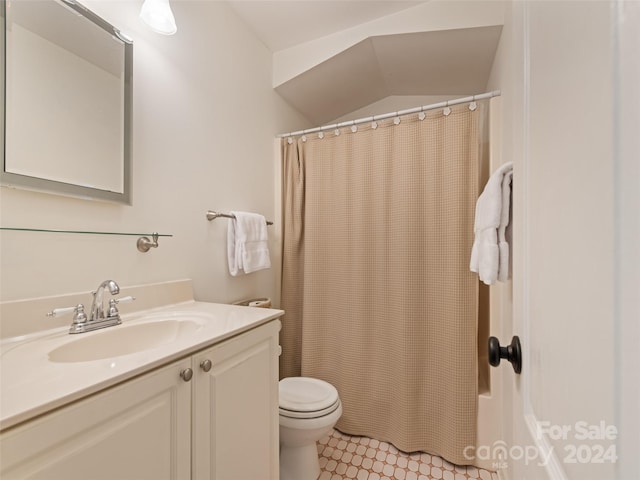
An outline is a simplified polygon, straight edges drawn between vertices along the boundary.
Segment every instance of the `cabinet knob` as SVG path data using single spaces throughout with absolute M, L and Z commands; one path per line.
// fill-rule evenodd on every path
M 180 376 L 185 382 L 189 382 L 191 380 L 193 376 L 193 372 L 191 368 L 186 368 L 180 372 Z
M 204 359 L 200 364 L 201 369 L 205 372 L 209 372 L 211 370 L 212 366 L 212 364 L 211 360 L 207 359 Z

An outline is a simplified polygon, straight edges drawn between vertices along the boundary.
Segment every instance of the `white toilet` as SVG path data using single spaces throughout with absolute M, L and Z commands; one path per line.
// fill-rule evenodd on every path
M 342 407 L 336 388 L 327 382 L 317 379 L 305 377 L 290 377 L 282 379 L 279 383 L 280 462 L 280 480 L 316 480 L 320 474 L 320 469 L 316 442 L 332 429 L 342 414 Z

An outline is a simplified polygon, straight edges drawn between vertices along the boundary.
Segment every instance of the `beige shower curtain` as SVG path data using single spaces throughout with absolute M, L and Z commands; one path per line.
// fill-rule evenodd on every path
M 470 464 L 463 448 L 476 444 L 477 402 L 477 332 L 478 280 L 469 270 L 475 204 L 478 194 L 478 125 L 480 112 L 461 104 L 446 117 L 441 110 L 428 112 L 423 121 L 417 115 L 403 117 L 397 126 L 392 120 L 358 126 L 357 134 L 348 129 L 298 139 L 290 144 L 283 139 L 283 204 L 284 234 L 282 308 L 286 311 L 281 334 L 281 376 L 310 376 L 328 381 L 337 387 L 345 412 L 336 427 L 343 432 L 388 441 L 405 452 L 422 451 L 438 454 L 455 464 Z

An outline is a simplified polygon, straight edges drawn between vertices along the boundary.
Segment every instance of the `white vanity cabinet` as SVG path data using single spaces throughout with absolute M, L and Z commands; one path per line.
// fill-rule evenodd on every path
M 190 479 L 191 399 L 190 387 L 180 378 L 180 372 L 192 366 L 189 358 L 171 364 L 13 428 L 0 434 L 0 476 L 3 480 L 16 479 L 69 480 L 78 479 Z
M 278 480 L 279 474 L 278 357 L 278 339 L 279 321 L 222 343 L 193 356 L 194 383 L 193 442 L 193 480 Z
M 276 320 L 260 326 L 201 351 L 19 425 L 0 434 L 0 475 L 1 479 L 82 480 L 163 480 L 213 479 L 218 480 L 278 480 L 278 334 L 280 323 Z

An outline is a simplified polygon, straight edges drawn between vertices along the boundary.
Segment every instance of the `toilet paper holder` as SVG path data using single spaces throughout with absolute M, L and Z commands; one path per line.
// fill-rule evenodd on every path
M 257 297 L 259 298 L 254 298 L 242 300 L 237 302 L 234 302 L 233 305 L 246 306 L 264 308 L 271 308 L 272 304 L 271 299 L 267 297 Z

